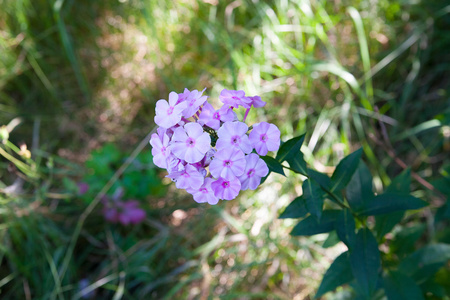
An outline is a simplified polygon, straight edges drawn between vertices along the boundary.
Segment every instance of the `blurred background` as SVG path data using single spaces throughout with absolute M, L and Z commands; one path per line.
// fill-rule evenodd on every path
M 250 95 L 260 95 L 267 105 L 250 113 L 249 124 L 267 120 L 280 128 L 283 141 L 307 132 L 302 150 L 308 164 L 319 171 L 330 173 L 342 157 L 363 145 L 365 159 L 374 176 L 376 190 L 380 191 L 408 165 L 414 173 L 413 193 L 431 203 L 431 208 L 404 221 L 422 224 L 432 221 L 435 209 L 443 204 L 433 190 L 441 176 L 450 173 L 450 2 L 440 0 L 339 0 L 334 1 L 304 0 L 171 1 L 159 0 L 0 0 L 0 127 L 0 289 L 3 299 L 312 299 L 328 266 L 345 249 L 326 234 L 308 238 L 289 237 L 293 222 L 276 218 L 301 191 L 302 177 L 292 173 L 285 178 L 273 173 L 258 190 L 243 193 L 235 200 L 213 206 L 196 204 L 190 195 L 176 189 L 153 164 L 147 135 L 154 129 L 154 105 L 158 99 L 167 99 L 169 92 L 207 88 L 206 93 L 214 103 L 222 89 L 241 89 Z M 348 299 L 352 295 L 342 288 L 323 299 Z M 110 216 L 113 210 L 120 210 L 125 216 L 119 220 Z M 440 238 L 448 241 L 450 235 L 447 228 Z

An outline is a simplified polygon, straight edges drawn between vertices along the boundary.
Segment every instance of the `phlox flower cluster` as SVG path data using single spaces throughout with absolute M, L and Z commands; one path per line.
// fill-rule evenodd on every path
M 220 93 L 219 99 L 223 104 L 217 111 L 207 100 L 202 91 L 190 91 L 185 89 L 183 93 L 170 92 L 168 100 L 157 100 L 155 122 L 159 126 L 151 138 L 152 154 L 155 165 L 168 171 L 168 177 L 174 181 L 177 188 L 184 189 L 191 194 L 196 202 L 201 203 L 217 204 L 219 200 L 231 200 L 237 197 L 240 191 L 249 189 L 254 190 L 259 186 L 262 177 L 267 176 L 269 170 L 266 164 L 259 155 L 264 156 L 270 151 L 277 151 L 280 145 L 280 131 L 275 125 L 265 122 L 257 123 L 249 127 L 244 121 L 252 107 L 259 108 L 266 104 L 259 96 L 247 97 L 244 91 L 224 90 Z M 246 108 L 245 115 L 242 121 L 238 120 L 235 110 L 240 107 Z

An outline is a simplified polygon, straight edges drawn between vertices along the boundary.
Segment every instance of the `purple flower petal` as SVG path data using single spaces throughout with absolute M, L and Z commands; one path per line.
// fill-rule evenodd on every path
M 253 129 L 249 136 L 249 139 L 253 147 L 254 147 L 258 154 L 263 156 L 267 154 L 268 151 L 274 151 L 278 150 L 280 143 L 280 131 L 275 125 L 263 122 L 253 125 Z
M 230 180 L 226 180 L 222 178 L 219 178 L 219 179 L 211 183 L 212 190 L 214 191 L 215 196 L 219 198 L 219 199 L 230 200 L 234 199 L 238 195 L 241 188 L 241 186 L 240 181 L 236 178 L 234 178 Z
M 246 167 L 244 172 L 239 178 L 241 185 L 241 189 L 244 190 L 250 189 L 253 190 L 257 188 L 260 183 L 262 177 L 264 177 L 268 174 L 269 170 L 266 164 L 258 155 L 252 153 L 246 156 Z
M 210 164 L 209 168 L 212 175 L 217 178 L 221 177 L 230 180 L 235 177 L 242 175 L 245 169 L 246 160 L 243 152 L 235 148 L 225 148 L 227 149 L 218 150 L 214 158 Z
M 198 203 L 206 203 L 206 202 L 212 205 L 213 205 L 217 204 L 219 200 L 215 195 L 213 189 L 212 191 L 211 183 L 215 181 L 211 178 L 206 178 L 203 185 L 198 189 L 187 189 L 187 193 L 188 192 L 193 195 L 194 200 Z

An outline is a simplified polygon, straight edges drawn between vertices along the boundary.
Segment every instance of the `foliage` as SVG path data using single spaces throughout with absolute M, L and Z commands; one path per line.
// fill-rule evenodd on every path
M 363 196 L 402 191 L 402 198 L 408 204 L 410 188 L 414 197 L 431 205 L 420 209 L 361 217 L 378 242 L 383 271 L 379 273 L 387 296 L 394 299 L 418 296 L 417 291 L 430 290 L 429 299 L 448 297 L 450 276 L 445 268 L 435 271 L 430 255 L 443 254 L 445 248 L 433 249 L 436 244 L 449 244 L 450 40 L 448 32 L 450 17 L 447 1 L 356 0 L 358 1 L 272 0 L 270 1 L 60 1 L 0 0 L 0 146 L 6 153 L 0 159 L 0 267 L 1 298 L 78 298 L 91 290 L 91 297 L 111 299 L 225 298 L 307 299 L 315 295 L 323 275 L 334 257 L 340 257 L 326 280 L 332 286 L 348 283 L 357 289 L 365 283 L 356 281 L 347 255 L 339 256 L 353 226 L 348 210 L 341 209 L 328 193 L 323 196 L 324 211 L 320 211 L 322 186 L 331 186 L 332 167 L 351 150 L 361 146 L 374 188 Z M 185 86 L 208 88 L 208 94 L 217 95 L 222 88 L 243 89 L 260 96 L 269 103 L 264 113 L 249 113 L 248 121 L 263 120 L 278 125 L 284 138 L 308 131 L 301 154 L 304 160 L 282 162 L 304 175 L 295 175 L 267 156 L 266 163 L 285 176 L 268 177 L 259 192 L 252 191 L 222 207 L 195 206 L 191 199 L 170 190 L 160 198 L 150 196 L 138 200 L 146 206 L 148 219 L 140 226 L 124 227 L 106 223 L 97 207 L 90 212 L 69 252 L 79 218 L 84 215 L 98 189 L 78 197 L 76 183 L 87 177 L 96 185 L 93 173 L 97 171 L 98 181 L 108 182 L 139 140 L 151 130 L 155 101 Z M 327 219 L 328 210 L 344 211 L 347 213 L 333 216 L 345 225 L 325 234 L 287 239 L 288 233 L 298 220 L 276 220 L 276 212 L 295 199 L 282 217 L 308 218 L 312 225 Z M 86 172 L 85 161 L 106 143 L 120 145 L 120 158 L 109 166 L 109 175 L 101 175 L 100 166 Z M 369 174 L 358 164 L 359 177 L 336 196 L 360 213 L 366 208 L 358 201 L 358 186 L 367 186 Z M 400 266 L 400 261 L 426 263 L 423 273 Z M 337 288 L 336 295 L 325 294 L 323 298 L 352 298 L 348 288 Z M 1 125 L 20 117 L 22 123 L 11 133 L 12 124 L 6 125 L 8 135 Z M 24 178 L 22 195 L 4 193 L 16 189 Z M 300 195 L 303 183 L 310 193 L 308 207 L 304 195 Z M 152 171 L 137 167 L 141 175 L 153 178 Z M 355 235 L 363 227 L 357 218 L 355 221 Z M 410 168 L 391 183 L 391 178 Z M 427 249 L 412 258 L 415 251 Z M 27 143 L 28 149 L 15 146 Z
M 307 174 L 283 164 L 287 156 L 298 161 L 303 160 L 303 156 L 300 151 L 301 144 L 296 141 L 303 141 L 304 135 L 285 142 L 276 155 L 270 170 L 285 168 L 307 177 L 303 184 L 303 195 L 297 198 L 285 209 L 279 218 L 304 218 L 290 231 L 293 236 L 308 236 L 324 233 L 336 232 L 339 241 L 343 242 L 348 250 L 337 257 L 325 274 L 315 297 L 318 298 L 344 284 L 352 286 L 356 298 L 372 299 L 384 292 L 389 299 L 424 299 L 425 295 L 430 293 L 440 297 L 447 285 L 434 278 L 441 269 L 444 274 L 449 274 L 444 268 L 450 259 L 450 244 L 434 242 L 415 251 L 414 243 L 422 236 L 423 227 L 405 227 L 395 235 L 394 240 L 388 241 L 385 236 L 397 225 L 401 223 L 405 212 L 412 210 L 416 213 L 429 204 L 424 201 L 409 194 L 411 180 L 409 168 L 396 177 L 383 193 L 375 195 L 373 191 L 372 175 L 360 157 L 363 149 L 359 149 L 342 159 L 335 169 L 331 177 L 312 171 Z M 388 249 L 384 253 L 380 251 L 380 245 L 387 245 Z M 448 208 L 446 203 L 440 210 Z M 305 165 L 305 161 L 295 163 Z M 390 227 L 385 229 L 386 223 Z M 409 218 L 414 217 L 410 213 Z
M 167 192 L 167 188 L 163 185 L 156 169 L 152 162 L 152 157 L 150 152 L 147 148 L 146 151 L 142 151 L 114 184 L 110 191 L 113 195 L 119 186 L 125 191 L 123 197 L 127 199 L 144 199 L 150 195 L 160 197 Z M 81 180 L 88 184 L 91 191 L 83 198 L 87 201 L 92 200 L 91 196 L 99 192 L 102 188 L 130 155 L 119 150 L 114 144 L 105 144 L 104 146 L 92 152 L 91 156 L 86 162 L 87 173 Z

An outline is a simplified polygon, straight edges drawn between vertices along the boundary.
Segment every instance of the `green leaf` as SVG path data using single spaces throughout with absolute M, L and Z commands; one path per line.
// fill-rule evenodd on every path
M 377 239 L 381 240 L 384 235 L 391 231 L 403 218 L 404 214 L 404 212 L 395 212 L 393 213 L 389 213 L 377 216 L 375 216 L 375 225 L 374 230 L 376 231 L 377 235 Z
M 420 286 L 422 293 L 426 294 L 426 295 L 430 293 L 432 294 L 439 299 L 444 299 L 445 296 L 450 294 L 450 292 L 446 292 L 444 286 L 448 286 L 448 282 L 450 282 L 450 278 L 446 278 L 445 284 L 441 285 L 436 282 L 435 282 L 434 278 L 430 278 L 430 279 L 420 285 Z
M 411 300 L 423 300 L 424 298 L 421 290 L 417 284 L 411 278 L 400 272 L 396 271 L 392 271 L 383 278 L 384 287 L 388 300 L 406 299 Z
M 353 175 L 351 179 L 346 188 L 346 196 L 350 206 L 354 211 L 358 211 L 362 210 L 367 202 L 371 200 L 374 196 L 372 182 L 372 176 L 369 170 L 363 161 L 359 161 L 358 167 L 356 171 Z
M 307 174 L 307 167 L 305 159 L 304 161 L 303 153 L 299 152 L 295 157 L 287 159 L 287 163 L 288 162 L 291 169 L 295 172 L 306 176 Z
M 385 193 L 396 194 L 409 194 L 410 190 L 411 180 L 411 175 L 410 170 L 409 168 L 404 170 L 404 171 L 394 178 L 390 185 L 389 185 L 385 191 Z
M 433 180 L 431 183 L 437 189 L 442 193 L 449 197 L 450 197 L 450 177 L 444 177 Z
M 337 166 L 331 178 L 332 184 L 330 191 L 332 192 L 334 191 L 341 190 L 347 186 L 358 166 L 362 153 L 362 148 L 361 148 L 347 156 L 343 159 L 341 161 Z
M 390 252 L 394 253 L 398 256 L 401 257 L 414 251 L 415 247 L 414 247 L 417 240 L 421 237 L 423 233 L 426 228 L 426 224 L 418 224 L 403 228 L 395 234 L 394 238 L 390 244 Z
M 319 222 L 315 217 L 311 216 L 308 217 L 299 222 L 293 229 L 290 234 L 294 236 L 299 236 L 303 235 L 307 236 L 312 235 L 329 232 L 334 229 L 334 224 L 336 220 L 339 215 L 339 210 L 326 210 L 322 212 L 322 216 Z
M 308 179 L 304 181 L 302 186 L 303 190 L 303 195 L 305 199 L 307 208 L 311 215 L 317 218 L 317 220 L 320 220 L 323 208 L 323 204 L 326 194 L 318 184 L 314 181 Z
M 281 145 L 277 153 L 276 158 L 277 161 L 282 162 L 289 159 L 294 158 L 300 153 L 300 149 L 303 143 L 305 137 L 305 133 L 303 135 L 293 138 L 287 141 Z
M 349 282 L 353 279 L 353 275 L 351 269 L 348 257 L 348 252 L 344 252 L 336 258 L 327 271 L 324 276 L 317 292 L 315 296 L 316 299 L 320 297 L 326 293 L 335 289 L 340 286 Z
M 337 234 L 341 241 L 345 243 L 350 250 L 354 247 L 356 237 L 355 230 L 355 223 L 354 218 L 349 209 L 343 209 L 340 213 L 336 221 L 335 226 Z
M 298 196 L 300 197 L 295 198 L 286 208 L 283 213 L 279 216 L 280 219 L 293 218 L 301 218 L 305 216 L 308 212 L 307 207 L 306 209 L 306 204 L 305 200 L 303 196 Z
M 311 179 L 315 181 L 322 187 L 325 189 L 329 190 L 331 186 L 331 180 L 327 175 L 316 171 L 312 169 L 307 169 L 307 176 Z
M 269 156 L 262 156 L 261 159 L 263 159 L 266 163 L 269 169 L 269 172 L 273 172 L 286 176 L 284 172 L 283 168 L 280 162 L 273 158 Z
M 370 202 L 366 203 L 364 211 L 359 211 L 360 214 L 368 216 L 371 215 L 377 215 L 389 213 L 414 209 L 418 209 L 428 205 L 425 201 L 414 197 L 410 195 L 394 194 L 384 193 L 377 196 L 370 200 Z
M 334 246 L 340 242 L 342 242 L 341 241 L 338 236 L 335 230 L 334 230 L 330 232 L 326 240 L 323 242 L 322 247 L 325 248 L 329 248 Z
M 446 244 L 431 244 L 433 245 L 428 245 L 418 250 L 406 258 L 400 263 L 399 270 L 408 275 L 412 277 L 419 284 L 425 281 L 430 277 L 434 275 L 441 267 L 445 265 L 450 258 L 450 245 Z
M 359 231 L 356 237 L 353 249 L 351 249 L 349 258 L 353 275 L 362 293 L 368 298 L 373 295 L 377 284 L 378 275 L 381 265 L 380 255 L 377 242 L 369 229 L 365 228 Z

